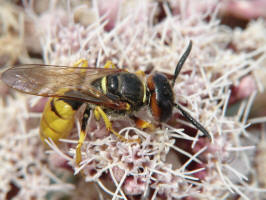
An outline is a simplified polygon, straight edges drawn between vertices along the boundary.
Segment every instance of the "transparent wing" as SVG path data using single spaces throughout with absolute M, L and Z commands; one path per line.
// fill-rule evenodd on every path
M 33 64 L 31 65 L 22 65 L 10 68 L 2 74 L 2 79 L 6 84 L 15 89 L 22 92 L 35 95 L 51 97 L 62 97 L 79 101 L 90 103 L 97 104 L 118 109 L 123 109 L 123 104 L 125 103 L 114 101 L 109 98 L 94 87 L 91 83 L 95 80 L 108 75 L 126 71 L 122 69 L 91 68 L 62 66 L 48 65 Z

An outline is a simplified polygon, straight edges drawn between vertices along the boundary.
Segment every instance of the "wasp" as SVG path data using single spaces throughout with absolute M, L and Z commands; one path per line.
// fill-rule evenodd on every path
M 173 87 L 180 71 L 191 51 L 192 45 L 191 40 L 187 48 L 181 57 L 177 65 L 171 82 L 164 73 L 155 72 L 146 76 L 144 72 L 131 73 L 124 69 L 116 68 L 110 61 L 105 64 L 104 68 L 94 68 L 88 67 L 86 60 L 80 60 L 72 67 L 64 66 L 32 64 L 20 65 L 6 70 L 2 75 L 2 80 L 9 86 L 21 92 L 41 96 L 50 97 L 44 109 L 40 124 L 40 136 L 43 141 L 50 138 L 57 144 L 59 139 L 68 137 L 74 126 L 76 113 L 85 102 L 86 106 L 81 123 L 81 131 L 78 143 L 76 149 L 76 163 L 79 164 L 81 160 L 81 147 L 86 137 L 86 123 L 90 115 L 92 109 L 96 120 L 102 118 L 108 131 L 112 132 L 121 140 L 127 142 L 140 142 L 140 140 L 130 140 L 125 138 L 113 129 L 109 116 L 114 113 L 125 115 L 130 115 L 144 106 L 148 106 L 151 113 L 155 120 L 160 123 L 169 120 L 172 115 L 173 108 L 177 108 L 187 120 L 206 136 L 211 138 L 207 130 L 196 120 L 179 105 L 174 101 Z M 143 128 L 148 128 L 151 124 L 142 119 L 137 119 L 134 117 L 138 127 Z

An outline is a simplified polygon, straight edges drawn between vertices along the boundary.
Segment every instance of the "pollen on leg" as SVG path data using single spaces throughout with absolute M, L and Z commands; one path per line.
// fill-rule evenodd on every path
M 110 69 L 109 68 L 115 69 L 116 68 L 118 68 L 111 62 L 113 61 L 108 60 L 104 66 L 104 68 Z

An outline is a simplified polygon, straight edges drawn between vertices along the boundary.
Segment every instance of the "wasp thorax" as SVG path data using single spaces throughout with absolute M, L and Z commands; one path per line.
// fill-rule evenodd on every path
M 161 122 L 166 121 L 171 117 L 174 104 L 174 99 L 172 89 L 165 75 L 158 73 L 156 73 L 149 76 L 147 81 L 147 85 L 150 91 L 150 101 L 149 105 L 151 109 L 152 113 L 152 114 L 155 119 L 156 120 Z
M 138 109 L 143 105 L 143 101 L 145 94 L 144 85 L 137 75 L 132 73 L 126 72 L 122 72 L 117 74 L 109 75 L 106 78 L 106 82 L 103 78 L 102 81 L 102 89 L 105 88 L 104 93 L 110 98 L 114 100 L 118 100 L 129 103 L 133 110 L 137 110 Z
M 107 88 L 109 92 L 115 94 L 115 95 L 119 95 L 119 89 L 118 76 L 116 75 L 109 75 L 107 78 Z

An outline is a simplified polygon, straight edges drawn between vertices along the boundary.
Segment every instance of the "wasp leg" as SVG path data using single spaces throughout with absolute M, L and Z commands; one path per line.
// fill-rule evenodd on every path
M 81 59 L 77 61 L 72 65 L 75 67 L 81 66 L 82 67 L 88 67 L 88 60 L 84 59 Z
M 117 138 L 118 136 L 118 139 L 124 142 L 135 142 L 139 143 L 142 141 L 138 138 L 139 139 L 127 139 L 115 131 L 112 127 L 112 125 L 108 117 L 104 111 L 103 111 L 101 107 L 97 106 L 98 107 L 95 107 L 94 111 L 94 115 L 97 121 L 98 120 L 99 120 L 101 116 L 102 118 L 103 119 L 107 130 L 112 132 Z
M 144 71 L 140 70 L 139 70 L 135 72 L 136 75 L 140 77 L 145 77 L 146 76 Z
M 81 148 L 86 138 L 86 127 L 88 119 L 90 115 L 90 108 L 87 106 L 85 111 L 84 112 L 81 124 L 81 130 L 79 139 L 78 143 L 76 147 L 76 163 L 78 166 L 81 161 L 82 159 L 81 151 Z M 77 67 L 84 68 L 84 69 L 80 69 L 83 71 L 84 70 L 84 72 L 86 71 L 86 67 L 88 67 L 88 60 L 84 59 L 80 59 L 74 63 L 73 66 L 74 67 L 79 68 Z
M 134 117 L 132 118 L 135 122 L 137 127 L 141 129 L 148 129 L 152 131 L 155 129 L 155 126 L 152 124 L 144 120 Z
M 79 165 L 82 159 L 81 150 L 81 148 L 86 138 L 87 133 L 86 130 L 87 123 L 90 116 L 90 109 L 87 105 L 85 112 L 84 112 L 81 124 L 81 130 L 79 139 L 78 143 L 76 147 L 76 164 Z
M 75 68 L 79 68 L 77 69 L 81 68 L 85 68 L 80 70 L 83 72 L 86 72 L 86 67 L 88 67 L 88 60 L 84 59 L 80 59 L 74 63 L 73 66 Z M 68 69 L 71 71 L 74 71 L 74 69 L 72 68 Z
M 112 69 L 118 68 L 111 62 L 113 61 L 108 60 L 104 66 L 104 68 L 114 68 Z

